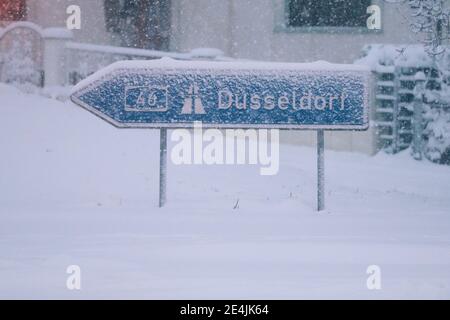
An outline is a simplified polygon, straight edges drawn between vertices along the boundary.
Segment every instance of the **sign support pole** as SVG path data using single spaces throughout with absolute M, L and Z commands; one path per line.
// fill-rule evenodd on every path
M 166 200 L 167 175 L 167 128 L 160 128 L 160 158 L 159 181 L 159 207 L 161 208 L 165 206 Z
M 317 211 L 323 211 L 325 208 L 325 197 L 324 186 L 325 182 L 324 177 L 324 130 L 318 130 L 317 133 Z

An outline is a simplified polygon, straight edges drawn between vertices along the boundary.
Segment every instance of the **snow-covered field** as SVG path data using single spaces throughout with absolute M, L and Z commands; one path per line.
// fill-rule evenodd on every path
M 69 102 L 64 103 L 39 96 L 22 94 L 9 86 L 0 85 L 0 298 L 195 298 L 254 299 L 344 298 L 450 298 L 450 168 L 412 160 L 407 153 L 394 156 L 380 154 L 374 157 L 348 153 L 326 152 L 327 211 L 319 214 L 315 210 L 315 149 L 282 145 L 280 170 L 277 176 L 260 176 L 257 166 L 169 166 L 168 205 L 163 209 L 157 208 L 159 145 L 158 131 L 148 130 L 118 130 Z M 66 288 L 66 267 L 79 264 L 82 272 L 82 291 L 71 291 Z M 382 289 L 373 291 L 366 289 L 368 265 L 380 265 Z M 239 199 L 239 208 L 233 208 Z

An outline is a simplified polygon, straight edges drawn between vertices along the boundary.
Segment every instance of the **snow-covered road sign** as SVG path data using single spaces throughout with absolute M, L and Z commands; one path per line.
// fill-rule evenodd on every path
M 324 210 L 324 130 L 366 130 L 369 126 L 369 94 L 370 72 L 366 67 L 354 65 L 337 65 L 321 62 L 308 64 L 278 63 L 179 61 L 165 58 L 151 61 L 129 61 L 115 63 L 81 82 L 74 88 L 71 97 L 72 101 L 114 125 L 123 128 L 160 128 L 160 188 L 159 205 L 163 208 L 166 198 L 167 128 L 190 128 L 197 122 L 201 122 L 203 127 L 226 128 L 255 128 L 310 129 L 317 130 L 318 172 L 318 211 Z
M 341 130 L 345 129 L 364 130 L 368 128 L 369 83 L 370 73 L 365 67 L 353 65 L 336 65 L 323 62 L 308 64 L 278 63 L 178 61 L 166 58 L 159 60 L 118 62 L 89 77 L 75 87 L 71 96 L 72 101 L 118 127 L 131 128 L 171 128 L 192 127 L 195 121 L 201 121 L 204 127 L 229 128 L 260 128 Z

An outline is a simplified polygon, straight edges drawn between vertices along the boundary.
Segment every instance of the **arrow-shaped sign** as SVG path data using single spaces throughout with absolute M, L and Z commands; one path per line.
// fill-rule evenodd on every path
M 118 127 L 153 128 L 169 128 L 192 127 L 194 122 L 201 121 L 204 127 L 232 128 L 333 129 L 349 129 L 364 130 L 368 128 L 368 112 L 370 72 L 364 67 L 353 65 L 337 65 L 321 62 L 309 64 L 277 63 L 180 61 L 165 58 L 160 60 L 142 61 L 129 61 L 115 63 L 81 82 L 75 87 L 71 96 L 72 101 Z

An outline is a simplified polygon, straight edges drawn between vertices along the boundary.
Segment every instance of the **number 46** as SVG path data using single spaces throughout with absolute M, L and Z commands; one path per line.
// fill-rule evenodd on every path
M 157 97 L 155 93 L 144 92 L 142 91 L 139 95 L 138 99 L 137 100 L 137 105 L 142 106 L 147 106 L 145 105 L 152 106 L 156 106 L 157 102 Z

